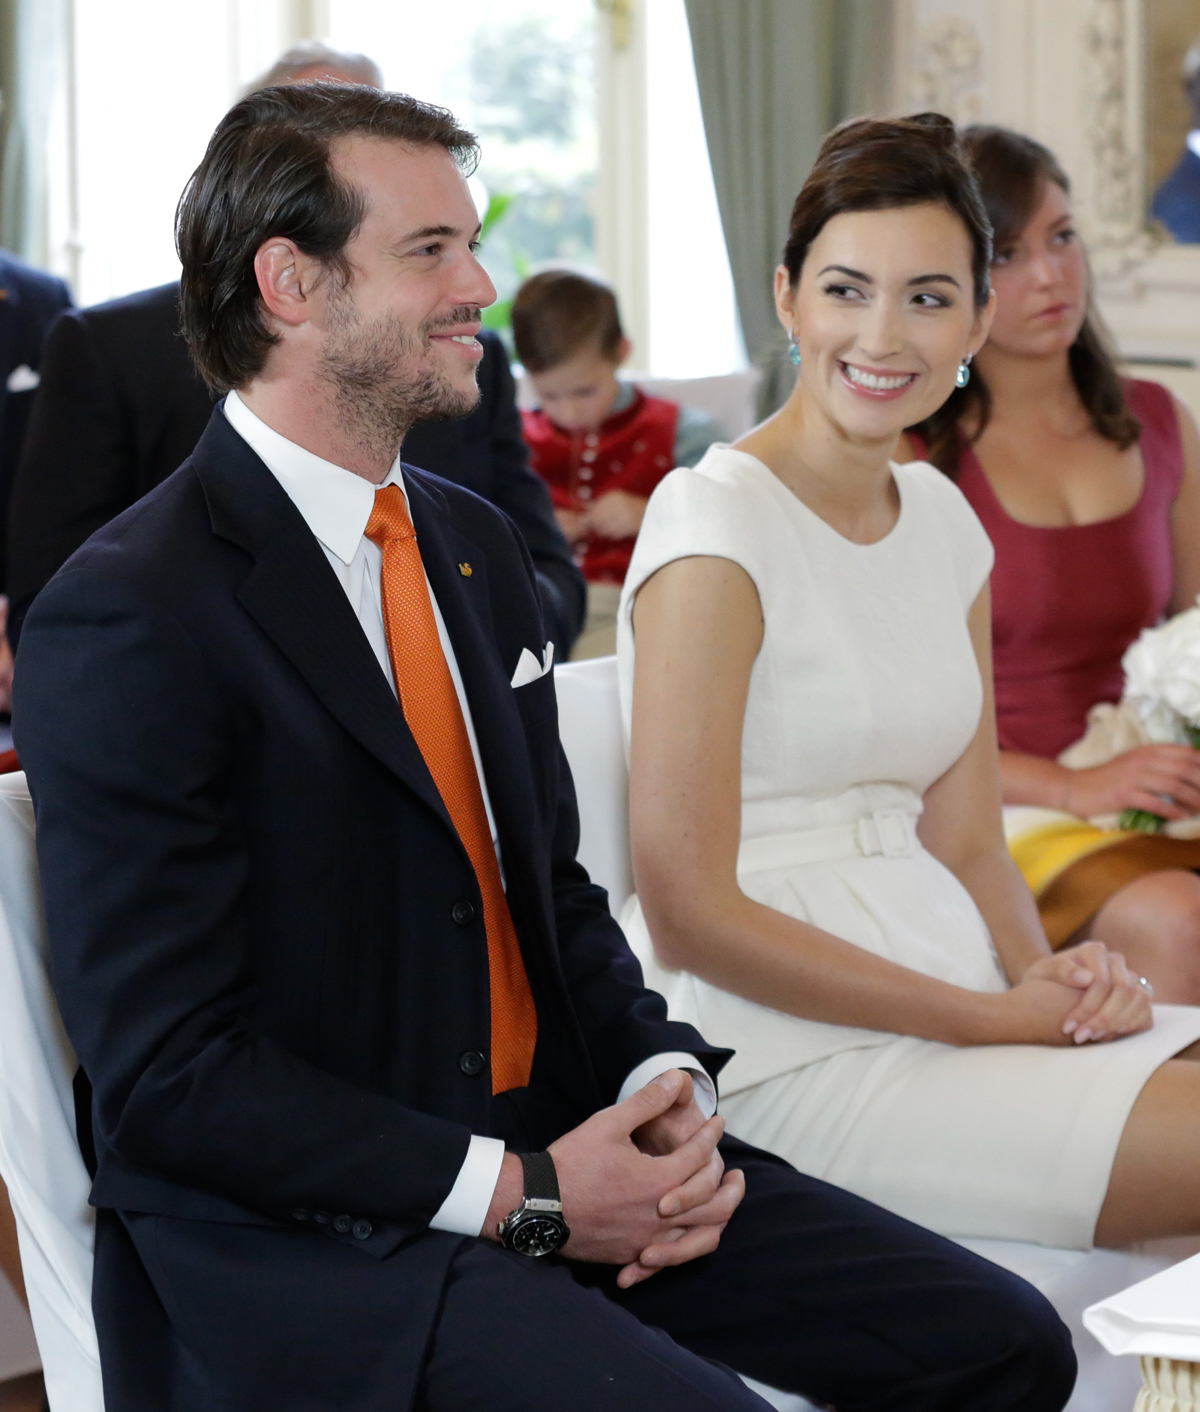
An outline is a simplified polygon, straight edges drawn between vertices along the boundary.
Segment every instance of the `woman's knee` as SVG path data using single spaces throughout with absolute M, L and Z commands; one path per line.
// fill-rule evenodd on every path
M 1150 977 L 1161 991 L 1165 982 L 1173 991 L 1184 985 L 1196 991 L 1173 998 L 1193 1002 L 1200 997 L 1200 877 L 1182 870 L 1165 870 L 1139 879 L 1119 891 L 1097 915 L 1089 933 L 1116 951 L 1125 953 L 1134 969 L 1158 972 Z

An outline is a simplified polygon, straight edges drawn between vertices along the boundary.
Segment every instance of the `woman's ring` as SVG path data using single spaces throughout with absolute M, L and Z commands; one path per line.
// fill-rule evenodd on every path
M 1145 977 L 1138 977 L 1138 984 L 1143 990 L 1150 1001 L 1154 1001 L 1155 993 L 1154 988 L 1151 982 Z

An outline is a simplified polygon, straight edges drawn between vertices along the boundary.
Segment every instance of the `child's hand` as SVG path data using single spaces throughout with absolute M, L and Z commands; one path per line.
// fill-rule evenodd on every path
M 584 515 L 585 529 L 605 538 L 617 540 L 635 537 L 640 529 L 647 505 L 647 498 L 619 490 L 613 490 L 600 497 Z
M 559 526 L 569 543 L 573 544 L 586 536 L 586 513 L 582 511 L 556 507 L 554 513 Z

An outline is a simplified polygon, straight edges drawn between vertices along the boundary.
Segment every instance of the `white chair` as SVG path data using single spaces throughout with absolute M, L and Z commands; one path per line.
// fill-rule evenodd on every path
M 46 973 L 46 944 L 34 842 L 33 812 L 24 774 L 0 775 L 0 1170 L 14 1211 L 31 1317 L 44 1372 L 48 1400 L 54 1412 L 104 1412 L 96 1334 L 91 1311 L 93 1213 L 88 1204 L 90 1182 L 76 1143 L 72 1083 L 76 1065 Z
M 1194 1257 L 1093 1306 L 1084 1313 L 1084 1325 L 1112 1355 L 1139 1355 L 1144 1386 L 1136 1405 L 1138 1412 L 1200 1412 L 1200 1256 Z
M 737 440 L 757 423 L 757 396 L 763 373 L 757 368 L 748 368 L 736 372 L 708 377 L 680 379 L 658 377 L 638 372 L 622 374 L 648 393 L 706 413 L 716 421 L 729 441 Z M 522 410 L 532 410 L 540 404 L 529 375 L 522 373 L 517 386 L 517 403 Z
M 581 818 L 580 859 L 594 879 L 609 890 L 612 914 L 617 917 L 633 889 L 628 824 L 628 778 L 622 731 L 615 656 L 555 667 L 561 740 L 575 779 Z M 1081 1252 L 1006 1241 L 964 1240 L 959 1243 L 1030 1281 L 1049 1299 L 1072 1332 L 1080 1367 L 1079 1381 L 1065 1412 L 1129 1412 L 1140 1384 L 1136 1363 L 1107 1353 L 1083 1327 L 1083 1309 L 1136 1281 L 1143 1280 L 1200 1249 L 1198 1241 L 1154 1242 L 1134 1250 Z M 782 1401 L 785 1395 L 757 1389 L 779 1408 L 804 1407 L 798 1400 Z

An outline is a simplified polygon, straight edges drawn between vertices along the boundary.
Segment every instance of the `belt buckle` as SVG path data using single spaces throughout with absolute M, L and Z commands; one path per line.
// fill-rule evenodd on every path
M 871 816 L 874 822 L 882 855 L 887 858 L 899 858 L 912 857 L 914 850 L 912 814 L 900 809 L 875 810 Z

